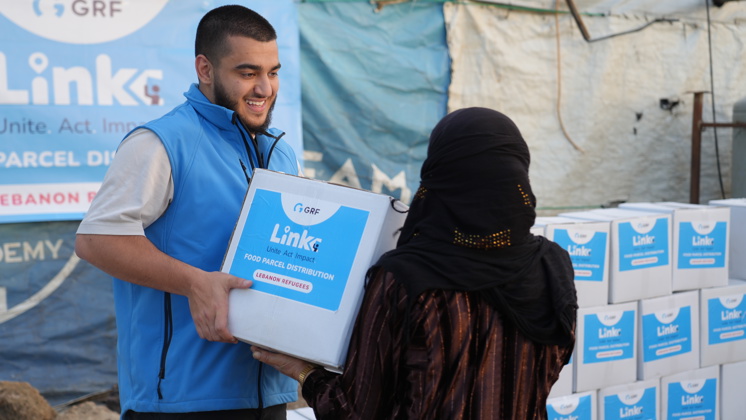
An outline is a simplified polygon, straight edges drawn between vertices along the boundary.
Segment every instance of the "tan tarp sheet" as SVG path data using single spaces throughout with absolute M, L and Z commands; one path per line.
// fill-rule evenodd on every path
M 539 200 L 539 207 L 550 212 L 556 207 L 597 206 L 619 201 L 689 201 L 693 91 L 711 91 L 706 12 L 705 5 L 696 7 L 688 1 L 681 3 L 676 22 L 655 23 L 640 31 L 596 42 L 585 42 L 572 16 L 512 11 L 490 5 L 444 3 L 448 47 L 452 58 L 452 81 L 449 90 L 449 111 L 468 106 L 484 106 L 498 109 L 514 119 L 530 146 L 532 154 L 532 183 Z M 712 49 L 716 118 L 718 122 L 732 122 L 733 103 L 746 96 L 746 21 L 736 17 L 746 12 L 746 3 L 732 3 L 710 12 L 719 19 L 711 25 Z M 592 39 L 641 27 L 655 17 L 639 15 L 607 14 L 603 16 L 582 16 Z M 700 202 L 720 197 L 713 129 L 703 132 Z M 725 193 L 729 195 L 730 181 L 732 129 L 719 129 L 717 133 Z M 704 95 L 704 121 L 712 122 L 711 96 Z M 670 109 L 662 109 L 661 100 L 677 104 Z M 554 8 L 554 2 L 545 2 L 547 7 Z M 722 17 L 727 6 L 730 15 Z

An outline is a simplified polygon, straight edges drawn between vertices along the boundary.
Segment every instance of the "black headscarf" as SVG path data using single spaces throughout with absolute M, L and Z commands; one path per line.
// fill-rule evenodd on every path
M 412 202 L 396 248 L 382 256 L 370 272 L 379 267 L 391 272 L 405 287 L 411 299 L 427 289 L 438 289 L 480 292 L 487 301 L 529 338 L 538 343 L 567 345 L 572 343 L 572 332 L 577 306 L 573 268 L 568 254 L 555 243 L 529 233 L 535 219 L 535 199 L 530 186 L 528 174 L 530 159 L 528 147 L 514 123 L 502 113 L 487 108 L 466 108 L 450 113 L 439 122 L 431 133 L 427 157 L 422 166 L 420 186 Z

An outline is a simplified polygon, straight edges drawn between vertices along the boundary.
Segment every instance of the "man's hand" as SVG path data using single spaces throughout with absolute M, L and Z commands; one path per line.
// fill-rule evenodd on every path
M 253 285 L 251 281 L 242 279 L 226 273 L 218 272 L 204 272 L 203 276 L 191 282 L 191 287 L 187 295 L 192 316 L 198 333 L 201 338 L 212 341 L 231 343 L 239 342 L 228 330 L 228 297 L 231 289 L 246 289 Z

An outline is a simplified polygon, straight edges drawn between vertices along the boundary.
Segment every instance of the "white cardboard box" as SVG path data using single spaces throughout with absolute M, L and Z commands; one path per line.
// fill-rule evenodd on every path
M 732 279 L 727 286 L 715 288 L 704 289 L 700 291 L 701 325 L 701 349 L 700 366 L 702 367 L 746 360 L 746 281 Z
M 615 209 L 599 209 L 590 211 L 561 213 L 560 216 L 586 220 L 610 222 L 610 246 L 609 303 L 627 302 L 647 298 L 667 295 L 671 293 L 671 263 L 670 259 L 671 237 L 671 215 Z
M 547 420 L 597 420 L 597 393 L 594 389 L 593 391 L 579 393 L 547 399 Z
M 530 233 L 536 236 L 544 236 L 545 232 L 544 226 L 534 225 L 530 228 Z
M 555 223 L 561 221 L 572 221 L 572 219 L 562 217 L 552 216 L 537 216 L 535 219 L 534 224 L 529 231 L 534 235 L 545 236 L 547 224 L 551 223 Z
M 677 420 L 690 419 L 713 420 L 719 419 L 720 386 L 719 365 L 661 377 L 661 419 L 666 420 Z
M 633 382 L 637 379 L 637 302 L 622 303 L 590 308 L 579 308 L 577 314 L 576 342 L 574 356 L 574 392 L 580 392 Z
M 229 329 L 234 336 L 243 341 L 317 363 L 337 372 L 343 369 L 352 328 L 363 297 L 365 273 L 382 253 L 395 247 L 398 231 L 403 223 L 407 206 L 385 195 L 266 170 L 258 169 L 254 174 L 221 270 L 254 281 L 251 289 L 232 289 L 229 299 Z
M 672 295 L 655 298 L 645 299 L 639 302 L 638 379 L 644 380 L 699 368 L 700 349 L 699 340 L 699 291 L 694 291 L 673 293 Z
M 574 279 L 577 292 L 578 303 L 580 307 L 604 306 L 609 302 L 609 252 L 610 222 L 596 222 L 567 218 L 558 218 L 547 222 L 545 229 L 545 236 L 559 245 L 569 253 L 573 266 L 575 275 Z
M 709 205 L 729 207 L 731 211 L 731 220 L 729 232 L 730 238 L 730 246 L 729 251 L 730 255 L 729 264 L 729 278 L 746 280 L 746 248 L 746 198 L 730 198 L 732 199 L 714 200 L 709 201 Z
M 722 286 L 726 285 L 728 280 L 729 236 L 730 208 L 669 202 L 659 203 L 621 203 L 619 208 L 672 214 L 673 239 L 672 262 L 672 291 L 679 291 Z
M 602 420 L 649 419 L 656 419 L 660 418 L 660 379 L 656 378 L 651 380 L 641 381 L 599 389 L 598 394 L 599 418 Z
M 544 227 L 549 224 L 556 223 L 573 223 L 578 221 L 572 218 L 557 216 L 537 216 L 535 220 L 534 226 Z
M 720 365 L 721 373 L 721 384 L 720 388 L 721 404 L 721 418 L 724 420 L 736 420 L 746 418 L 746 361 L 741 362 Z

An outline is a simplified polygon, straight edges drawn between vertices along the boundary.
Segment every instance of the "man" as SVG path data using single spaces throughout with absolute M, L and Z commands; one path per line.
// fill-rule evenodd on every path
M 278 72 L 280 66 L 275 30 L 262 16 L 242 6 L 221 6 L 207 13 L 198 24 L 195 47 L 195 66 L 199 83 L 191 86 L 183 103 L 164 116 L 132 131 L 123 141 L 99 191 L 77 232 L 76 254 L 113 276 L 118 336 L 118 371 L 123 419 L 286 419 L 286 403 L 296 400 L 298 383 L 253 360 L 248 345 L 238 342 L 227 329 L 228 293 L 235 288 L 249 288 L 252 282 L 218 271 L 238 215 L 253 167 L 261 167 L 297 175 L 298 161 L 279 130 L 268 128 L 279 85 Z

